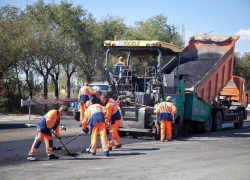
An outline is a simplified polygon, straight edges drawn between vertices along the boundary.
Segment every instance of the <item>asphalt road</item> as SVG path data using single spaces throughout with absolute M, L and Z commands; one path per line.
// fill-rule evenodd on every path
M 28 162 L 26 158 L 34 139 L 36 131 L 35 127 L 28 127 L 24 125 L 28 120 L 28 116 L 18 116 L 10 115 L 8 116 L 0 116 L 0 179 L 46 179 L 48 178 L 59 179 L 149 179 L 244 179 L 248 180 L 250 177 L 250 122 L 245 122 L 244 128 L 239 130 L 234 129 L 232 125 L 223 125 L 223 131 L 203 134 L 195 134 L 188 136 L 178 138 L 171 142 L 164 142 L 156 141 L 152 138 L 146 137 L 135 139 L 128 137 L 121 139 L 123 145 L 121 149 L 110 151 L 110 157 L 105 157 L 100 148 L 100 141 L 98 145 L 97 155 L 86 154 L 81 152 L 90 144 L 90 135 L 83 135 L 66 145 L 70 151 L 78 154 L 77 158 L 66 155 L 66 151 L 56 151 L 55 153 L 60 156 L 60 159 L 51 161 L 47 160 L 44 143 L 43 142 L 38 152 L 38 161 L 34 162 Z M 72 120 L 72 117 L 67 116 L 62 119 L 61 124 L 67 127 L 66 131 L 61 133 L 63 143 L 76 135 L 80 132 L 79 122 Z M 36 124 L 41 116 L 32 116 L 31 123 Z M 61 145 L 55 139 L 54 146 Z

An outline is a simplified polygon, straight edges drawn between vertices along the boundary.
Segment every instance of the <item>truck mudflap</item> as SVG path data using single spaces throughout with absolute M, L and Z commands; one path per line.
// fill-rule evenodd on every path
M 126 129 L 128 128 L 119 128 L 118 131 L 127 132 L 142 132 L 147 133 L 151 133 L 154 131 L 151 129 L 144 129 L 132 128 Z
M 119 128 L 118 131 L 120 137 L 127 136 L 133 136 L 131 137 L 135 138 L 143 136 L 154 136 L 153 129 L 146 129 L 130 128 Z

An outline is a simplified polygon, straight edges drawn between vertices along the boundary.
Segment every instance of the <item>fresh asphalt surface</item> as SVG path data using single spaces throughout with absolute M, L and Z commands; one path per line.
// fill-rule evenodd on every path
M 0 118 L 0 166 L 19 163 L 27 162 L 26 158 L 33 142 L 36 134 L 36 127 L 27 127 L 26 124 L 28 121 L 27 116 L 18 116 L 18 118 L 12 115 L 6 119 L 2 118 L 2 121 Z M 73 116 L 67 116 L 61 118 L 61 126 L 66 126 L 66 131 L 61 131 L 61 141 L 66 142 L 81 132 L 81 128 L 79 126 L 80 122 L 73 120 Z M 89 147 L 90 143 L 90 135 L 84 134 L 77 138 L 66 145 L 70 153 L 74 153 L 81 154 L 85 149 Z M 123 145 L 132 143 L 150 141 L 155 139 L 148 137 L 138 139 L 134 139 L 131 137 L 121 138 L 121 140 Z M 43 142 L 39 148 L 37 156 L 38 160 L 47 160 L 47 156 L 45 152 L 45 143 Z M 98 136 L 98 147 L 97 154 L 103 155 L 101 148 L 100 139 Z M 55 151 L 55 155 L 56 154 L 60 156 L 68 155 L 63 148 L 63 151 Z M 39 117 L 39 115 L 31 120 L 31 124 L 37 124 Z M 57 147 L 61 145 L 54 137 L 54 147 Z M 15 120 L 11 120 L 12 116 Z
M 250 150 L 250 122 L 249 120 L 244 123 L 244 128 L 240 130 L 235 130 L 232 124 L 224 124 L 222 131 L 203 134 L 197 134 L 187 135 L 176 139 L 172 142 L 165 144 L 148 137 L 143 137 L 136 139 L 129 137 L 121 138 L 123 146 L 118 150 L 114 150 L 110 152 L 110 157 L 105 157 L 101 149 L 99 137 L 98 138 L 98 147 L 96 156 L 92 156 L 83 152 L 90 144 L 90 135 L 83 135 L 66 145 L 71 153 L 76 153 L 80 156 L 74 157 L 69 157 L 64 150 L 54 152 L 60 156 L 60 160 L 48 161 L 45 151 L 44 141 L 38 151 L 38 162 L 28 162 L 26 159 L 34 139 L 36 132 L 36 127 L 27 127 L 28 115 L 0 115 L 0 179 L 43 179 L 47 177 L 47 172 L 57 177 L 53 179 L 85 179 L 82 177 L 94 179 L 165 179 L 168 177 L 174 179 L 249 179 L 250 175 Z M 81 132 L 78 121 L 73 120 L 72 116 L 62 117 L 61 124 L 68 129 L 60 134 L 64 143 Z M 32 116 L 31 121 L 32 124 L 36 124 L 42 116 Z M 61 144 L 54 138 L 54 148 Z M 39 174 L 39 177 L 35 177 L 34 174 Z M 86 170 L 81 173 L 80 169 Z M 160 175 L 165 173 L 165 177 Z M 56 167 L 56 171 L 52 170 Z M 196 173 L 200 174 L 197 177 Z

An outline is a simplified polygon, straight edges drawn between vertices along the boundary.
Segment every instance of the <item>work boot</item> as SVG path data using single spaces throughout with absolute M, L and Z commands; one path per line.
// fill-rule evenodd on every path
M 36 161 L 38 159 L 34 156 L 36 155 L 31 155 L 33 154 L 29 155 L 28 154 L 27 160 L 32 161 Z
M 105 156 L 109 156 L 109 151 L 104 151 Z
M 118 149 L 122 147 L 120 143 L 119 145 L 115 145 L 115 147 L 113 148 Z
M 96 155 L 96 152 L 91 152 L 93 156 Z
M 51 154 L 49 155 L 48 156 L 49 161 L 50 160 L 55 159 L 59 159 L 59 156 L 54 155 L 56 154 Z
M 112 151 L 112 147 L 109 147 L 109 151 Z
M 86 148 L 85 150 L 85 154 L 86 153 L 90 154 L 91 153 L 91 149 L 90 148 Z

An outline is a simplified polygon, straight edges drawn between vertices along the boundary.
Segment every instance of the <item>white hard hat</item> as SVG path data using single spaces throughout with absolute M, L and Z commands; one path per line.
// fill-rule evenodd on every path
M 170 101 L 171 100 L 171 96 L 167 96 L 166 101 Z

